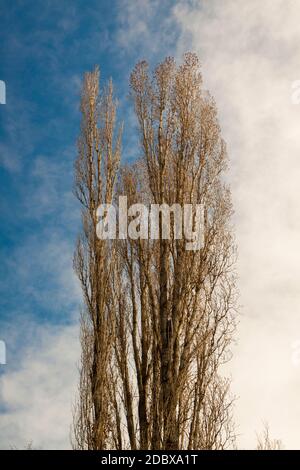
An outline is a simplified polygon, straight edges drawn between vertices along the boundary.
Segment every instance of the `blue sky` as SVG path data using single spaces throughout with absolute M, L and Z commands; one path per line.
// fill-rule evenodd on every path
M 187 49 L 197 52 L 202 64 L 204 83 L 216 99 L 222 132 L 227 144 L 231 165 L 228 177 L 232 188 L 239 255 L 238 268 L 242 310 L 232 362 L 227 372 L 233 376 L 232 390 L 239 398 L 236 405 L 236 418 L 240 448 L 255 447 L 255 432 L 261 429 L 263 420 L 269 421 L 272 434 L 283 441 L 287 448 L 300 448 L 299 434 L 300 410 L 299 397 L 300 379 L 300 361 L 295 361 L 294 344 L 300 344 L 300 297 L 299 288 L 300 266 L 299 237 L 300 232 L 299 199 L 300 107 L 291 103 L 292 82 L 300 79 L 300 33 L 299 26 L 300 2 L 293 0 L 240 0 L 238 9 L 236 0 L 158 0 L 16 1 L 0 0 L 0 79 L 6 82 L 8 104 L 0 105 L 0 338 L 7 346 L 7 366 L 0 365 L 0 449 L 14 445 L 21 447 L 31 440 L 37 448 L 65 448 L 69 446 L 69 429 L 77 379 L 76 364 L 79 358 L 78 323 L 81 294 L 72 269 L 74 244 L 80 221 L 78 204 L 72 194 L 73 170 L 80 121 L 79 106 L 80 83 L 84 72 L 99 64 L 102 84 L 112 76 L 119 101 L 119 119 L 125 121 L 122 161 L 133 159 L 138 155 L 135 121 L 128 96 L 129 73 L 137 61 L 146 58 L 152 66 L 169 54 L 179 58 Z
M 71 331 L 72 342 L 78 343 L 77 332 L 81 295 L 72 270 L 73 250 L 80 223 L 79 207 L 72 193 L 73 179 L 73 163 L 76 156 L 76 143 L 80 122 L 79 104 L 81 82 L 84 72 L 100 64 L 102 85 L 112 76 L 119 104 L 119 120 L 126 120 L 123 141 L 123 160 L 136 158 L 138 152 L 134 120 L 128 96 L 128 81 L 130 72 L 136 61 L 146 57 L 152 63 L 175 51 L 176 28 L 170 29 L 166 22 L 172 7 L 172 2 L 166 1 L 162 7 L 153 9 L 149 1 L 134 5 L 129 1 L 84 1 L 58 0 L 0 1 L 1 28 L 0 35 L 0 79 L 6 82 L 6 105 L 0 105 L 0 337 L 6 341 L 7 363 L 0 371 L 6 378 L 20 370 L 22 362 L 41 353 L 42 344 L 46 345 L 44 337 L 48 335 L 55 342 L 60 331 Z M 5 397 L 5 382 L 0 385 L 0 409 L 5 413 L 18 406 Z M 165 30 L 166 38 L 163 45 L 157 31 Z M 12 419 L 8 424 L 9 428 L 16 426 Z M 71 365 L 78 359 L 78 349 Z M 13 433 L 11 441 L 19 437 Z
M 0 137 L 1 261 L 1 320 L 9 323 L 12 317 L 29 314 L 39 321 L 67 322 L 76 299 L 66 298 L 59 302 L 54 301 L 60 280 L 52 270 L 55 260 L 48 264 L 47 257 L 41 258 L 48 244 L 72 244 L 78 228 L 79 219 L 76 201 L 72 196 L 73 162 L 76 155 L 76 141 L 80 122 L 79 105 L 80 84 L 84 72 L 99 64 L 101 68 L 101 79 L 104 83 L 109 77 L 113 78 L 120 103 L 120 121 L 132 114 L 128 98 L 128 78 L 131 68 L 138 59 L 146 57 L 151 61 L 161 58 L 166 50 L 172 53 L 172 44 L 152 50 L 148 40 L 142 48 L 142 41 L 145 34 L 141 23 L 140 41 L 135 38 L 132 43 L 126 42 L 126 27 L 131 20 L 129 3 L 120 1 L 105 2 L 93 1 L 26 1 L 9 2 L 1 1 L 0 75 L 7 85 L 7 104 L 0 108 Z M 135 158 L 137 150 L 134 139 L 135 127 L 133 119 L 126 120 L 123 144 L 123 159 Z M 158 11 L 155 19 L 166 18 L 172 2 L 165 2 L 163 8 Z

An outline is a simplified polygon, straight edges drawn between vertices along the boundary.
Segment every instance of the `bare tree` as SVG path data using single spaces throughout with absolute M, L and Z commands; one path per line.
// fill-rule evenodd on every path
M 257 435 L 257 445 L 256 449 L 259 450 L 282 450 L 283 446 L 282 445 L 282 441 L 278 439 L 273 439 L 270 434 L 269 425 L 266 423 L 264 423 L 264 427 L 263 432 L 259 435 Z
M 229 382 L 221 377 L 220 368 L 230 357 L 229 348 L 235 324 L 236 291 L 234 270 L 235 250 L 230 223 L 232 209 L 229 190 L 222 178 L 227 166 L 226 148 L 220 133 L 215 104 L 210 95 L 204 91 L 197 56 L 190 53 L 184 56 L 183 64 L 178 67 L 171 57 L 159 65 L 151 77 L 146 61 L 138 63 L 131 76 L 131 92 L 139 127 L 142 156 L 135 164 L 122 168 L 115 186 L 121 141 L 112 137 L 115 112 L 111 85 L 104 98 L 99 99 L 97 71 L 86 75 L 82 99 L 82 127 L 76 170 L 77 195 L 83 206 L 83 232 L 77 248 L 75 267 L 84 291 L 85 303 L 82 325 L 82 355 L 81 378 L 74 430 L 75 446 L 79 448 L 156 449 L 222 449 L 231 444 L 234 438 L 231 416 L 232 399 L 229 392 Z M 158 238 L 141 237 L 110 241 L 97 240 L 95 230 L 95 209 L 100 202 L 110 202 L 120 195 L 127 195 L 128 205 L 136 203 L 155 204 L 160 210 Z M 188 235 L 177 238 L 174 216 L 170 215 L 170 236 L 165 238 L 162 208 L 166 205 L 173 211 L 189 203 L 193 208 L 193 222 L 197 203 L 205 207 L 203 247 L 197 250 L 187 250 Z
M 82 206 L 82 232 L 79 238 L 74 259 L 74 267 L 81 283 L 86 307 L 82 313 L 81 332 L 82 358 L 78 408 L 75 414 L 75 441 L 78 448 L 101 449 L 106 447 L 110 429 L 110 380 L 111 352 L 113 347 L 115 323 L 114 310 L 111 306 L 111 275 L 114 265 L 114 245 L 98 239 L 96 235 L 97 218 L 96 213 L 97 207 L 104 202 L 111 203 L 120 159 L 120 150 L 121 132 L 114 134 L 116 106 L 114 99 L 112 83 L 100 94 L 99 89 L 99 70 L 95 68 L 95 72 L 85 74 L 81 102 L 81 110 L 82 116 L 81 133 L 78 143 L 78 155 L 75 166 L 75 192 Z

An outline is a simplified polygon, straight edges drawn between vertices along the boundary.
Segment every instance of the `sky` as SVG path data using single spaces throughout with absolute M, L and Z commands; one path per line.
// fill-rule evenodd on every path
M 0 365 L 0 448 L 22 448 L 32 441 L 34 447 L 48 449 L 70 448 L 70 427 L 78 377 L 77 368 L 80 353 L 78 319 L 82 302 L 80 290 L 72 269 L 72 258 L 80 221 L 79 207 L 73 195 L 73 165 L 80 122 L 79 103 L 81 81 L 84 73 L 99 63 L 102 83 L 112 76 L 119 103 L 119 119 L 125 121 L 122 161 L 130 161 L 137 157 L 136 125 L 128 95 L 128 81 L 131 69 L 138 60 L 147 59 L 152 66 L 168 55 L 174 56 L 179 61 L 185 51 L 195 51 L 199 54 L 205 86 L 215 98 L 219 113 L 219 119 L 231 162 L 229 176 L 235 211 L 234 220 L 239 256 L 237 265 L 241 307 L 232 360 L 226 371 L 232 378 L 232 392 L 237 398 L 234 411 L 239 448 L 255 448 L 257 435 L 267 421 L 274 437 L 282 440 L 285 448 L 300 448 L 300 402 L 298 398 L 300 386 L 300 211 L 299 206 L 300 156 L 300 107 L 292 99 L 293 83 L 300 79 L 300 0 L 200 0 L 196 1 L 118 0 L 52 0 L 0 1 L 0 79 L 6 83 L 6 105 L 0 104 L 0 339 L 6 343 L 7 365 Z

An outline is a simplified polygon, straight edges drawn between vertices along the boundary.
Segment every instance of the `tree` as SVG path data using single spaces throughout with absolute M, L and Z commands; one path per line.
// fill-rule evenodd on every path
M 269 427 L 267 423 L 264 423 L 264 427 L 263 432 L 259 435 L 257 435 L 257 450 L 282 450 L 282 441 L 279 439 L 274 439 L 270 436 L 270 432 Z
M 223 176 L 227 166 L 227 156 L 225 144 L 221 137 L 214 100 L 203 89 L 198 60 L 195 54 L 188 53 L 179 67 L 172 58 L 166 58 L 150 76 L 146 61 L 138 63 L 131 75 L 130 86 L 139 128 L 142 157 L 132 165 L 118 169 L 120 154 L 120 132 L 114 138 L 115 110 L 111 84 L 106 92 L 98 94 L 99 70 L 86 75 L 82 95 L 82 124 L 76 168 L 76 191 L 83 208 L 83 230 L 75 255 L 75 268 L 83 288 L 85 303 L 81 327 L 82 358 L 79 394 L 74 423 L 75 447 L 99 449 L 223 449 L 234 440 L 231 416 L 232 399 L 229 392 L 229 381 L 221 377 L 220 368 L 230 357 L 229 348 L 235 324 L 236 298 L 234 267 L 235 249 L 230 222 L 232 211 L 230 193 Z M 171 208 L 169 238 L 164 238 L 163 214 L 159 211 L 159 239 L 127 238 L 120 240 L 99 240 L 96 236 L 96 209 L 101 202 L 116 202 L 120 195 L 127 195 L 128 205 L 136 203 L 166 205 Z M 187 236 L 177 238 L 173 212 L 177 205 L 191 204 L 194 224 L 197 203 L 204 207 L 204 243 L 200 250 L 186 250 Z
M 78 240 L 74 261 L 74 267 L 82 287 L 85 304 L 81 319 L 81 332 L 82 360 L 79 391 L 79 401 L 75 419 L 77 423 L 74 427 L 76 444 L 79 448 L 104 449 L 107 437 L 110 433 L 110 398 L 109 394 L 111 355 L 114 333 L 114 312 L 111 306 L 111 289 L 110 274 L 114 266 L 115 253 L 114 246 L 98 239 L 96 235 L 96 209 L 104 200 L 109 204 L 112 200 L 120 156 L 121 130 L 116 137 L 114 133 L 116 105 L 114 100 L 112 82 L 100 95 L 99 90 L 99 71 L 96 67 L 94 72 L 85 74 L 81 102 L 81 111 L 82 115 L 81 134 L 78 143 L 78 155 L 75 165 L 75 192 L 82 206 L 82 233 Z

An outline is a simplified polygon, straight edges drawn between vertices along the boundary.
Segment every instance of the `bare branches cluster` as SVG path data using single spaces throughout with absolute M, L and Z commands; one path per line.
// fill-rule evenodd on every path
M 232 400 L 229 390 L 229 381 L 221 376 L 220 368 L 230 357 L 230 345 L 235 324 L 236 293 L 234 268 L 235 249 L 230 222 L 232 211 L 230 193 L 223 176 L 227 166 L 226 146 L 221 136 L 214 99 L 203 89 L 197 56 L 188 52 L 180 66 L 171 58 L 166 58 L 151 74 L 145 61 L 138 63 L 131 74 L 130 87 L 140 135 L 141 158 L 132 165 L 120 166 L 121 142 L 121 128 L 116 125 L 116 105 L 112 84 L 99 90 L 99 69 L 85 75 L 81 101 L 82 120 L 75 171 L 76 194 L 82 206 L 82 231 L 79 237 L 74 260 L 74 266 L 82 287 L 84 298 L 81 327 L 82 358 L 78 400 L 74 412 L 74 447 L 81 449 L 221 449 L 233 444 L 234 436 L 231 416 Z M 198 251 L 185 250 L 185 239 L 152 239 L 101 240 L 96 237 L 96 210 L 100 203 L 112 203 L 120 195 L 126 195 L 129 203 L 160 204 L 203 204 L 205 209 L 204 226 L 204 246 Z

